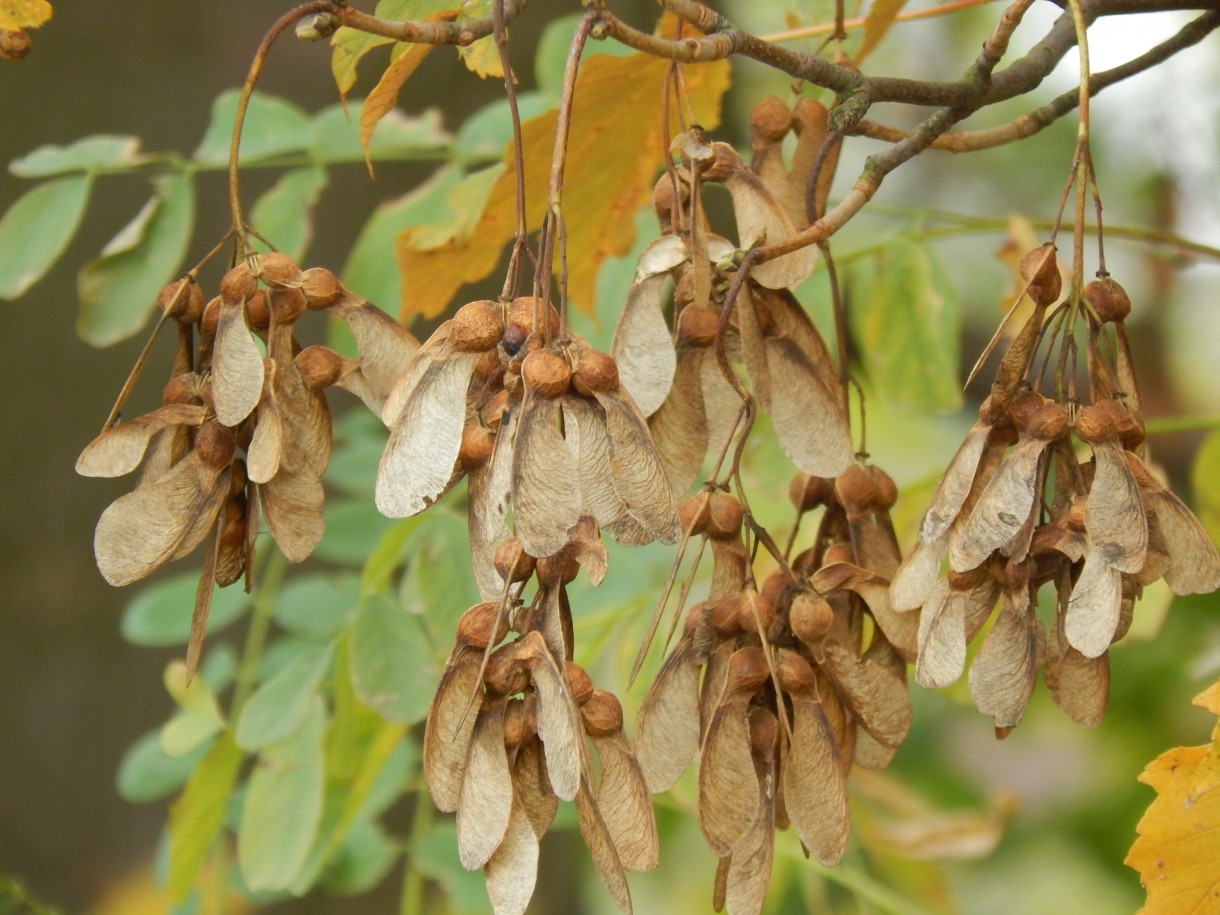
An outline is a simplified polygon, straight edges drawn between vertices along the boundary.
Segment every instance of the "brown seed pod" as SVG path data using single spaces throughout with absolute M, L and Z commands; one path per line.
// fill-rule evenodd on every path
M 312 388 L 320 388 L 332 385 L 337 381 L 342 370 L 342 358 L 336 353 L 325 346 L 315 345 L 304 349 L 295 357 L 294 362 L 305 383 Z
M 21 61 L 29 52 L 32 43 L 28 33 L 24 29 L 10 30 L 0 28 L 0 60 L 11 62 Z
M 1066 407 L 1036 393 L 1028 392 L 1017 396 L 1009 406 L 1009 414 L 1014 424 L 1020 433 L 1045 441 L 1052 440 L 1062 435 L 1068 427 L 1069 419 Z
M 794 476 L 789 485 L 788 492 L 788 499 L 797 511 L 803 513 L 828 504 L 834 491 L 835 483 L 833 479 L 812 476 L 802 472 Z
M 537 350 L 527 355 L 522 364 L 521 377 L 526 387 L 532 392 L 544 397 L 558 397 L 568 390 L 573 375 L 564 356 L 550 350 Z
M 745 690 L 756 689 L 764 684 L 770 676 L 768 663 L 764 651 L 757 647 L 740 648 L 729 658 L 726 681 L 726 689 L 732 688 Z
M 753 106 L 750 116 L 750 128 L 753 135 L 764 142 L 771 143 L 781 142 L 791 128 L 793 121 L 792 113 L 782 100 L 776 96 L 769 96 L 760 100 Z
M 532 576 L 535 568 L 535 559 L 524 552 L 518 539 L 510 538 L 501 543 L 497 548 L 494 555 L 493 564 L 498 575 L 502 578 L 508 579 L 512 583 L 518 583 L 526 581 Z
M 738 625 L 746 632 L 757 633 L 760 627 L 766 634 L 775 618 L 775 607 L 753 587 L 748 587 L 741 592 L 738 604 Z
M 500 605 L 493 600 L 474 605 L 462 614 L 457 627 L 458 641 L 472 648 L 482 650 L 503 640 L 508 632 L 507 613 L 500 613 Z
M 200 318 L 200 334 L 206 340 L 214 339 L 218 324 L 222 302 L 221 297 L 217 296 L 207 303 Z
M 488 659 L 484 675 L 484 682 L 491 693 L 498 695 L 510 695 L 522 692 L 529 686 L 529 673 L 520 660 L 519 642 L 513 642 L 502 646 L 492 653 Z
M 744 510 L 739 500 L 729 494 L 721 492 L 713 492 L 710 497 L 708 510 L 709 514 L 706 531 L 708 536 L 715 539 L 722 539 L 736 536 L 740 530 L 744 516 Z
M 205 302 L 202 289 L 194 282 L 187 277 L 170 283 L 161 290 L 157 298 L 158 307 L 169 317 L 184 325 L 197 322 L 201 318 Z
M 509 309 L 508 315 L 505 321 L 506 329 L 514 326 L 523 330 L 527 336 L 534 332 L 535 315 L 539 307 L 539 301 L 531 296 L 522 296 L 513 300 Z M 560 329 L 559 315 L 554 306 L 546 305 L 550 335 L 554 336 Z
M 270 311 L 264 290 L 258 289 L 246 301 L 245 310 L 250 327 L 263 331 L 267 330 L 270 325 Z
M 277 321 L 283 323 L 293 323 L 303 314 L 307 307 L 307 300 L 303 292 L 298 288 L 275 288 L 270 295 L 272 309 Z
M 463 427 L 458 459 L 462 467 L 468 471 L 481 466 L 490 458 L 494 445 L 495 438 L 493 433 L 485 426 L 477 422 L 472 422 Z
M 1086 442 L 1092 443 L 1113 439 L 1118 435 L 1120 430 L 1127 426 L 1131 420 L 1128 411 L 1115 400 L 1103 400 L 1082 408 L 1075 414 L 1074 429 L 1077 437 Z
M 705 532 L 709 518 L 709 505 L 711 493 L 706 490 L 702 490 L 679 503 L 678 508 L 679 520 L 684 531 L 688 531 L 691 536 L 698 536 Z
M 820 595 L 810 591 L 802 591 L 793 598 L 789 611 L 789 625 L 793 633 L 803 642 L 811 643 L 822 637 L 830 628 L 834 620 L 834 611 L 828 601 Z
M 1108 276 L 1103 278 L 1093 280 L 1084 287 L 1083 296 L 1103 324 L 1123 321 L 1129 315 L 1131 308 L 1130 299 L 1121 285 Z
M 242 262 L 230 269 L 222 278 L 220 284 L 220 294 L 222 299 L 229 304 L 238 304 L 244 301 L 254 294 L 257 289 L 257 280 L 247 263 Z
M 850 542 L 844 541 L 839 541 L 827 547 L 824 553 L 822 561 L 823 565 L 830 565 L 841 562 L 854 563 L 855 559 Z
M 300 282 L 300 287 L 306 298 L 309 309 L 324 309 L 336 303 L 344 295 L 344 288 L 335 274 L 326 268 L 318 267 L 311 267 L 301 273 Z
M 857 463 L 852 465 L 834 480 L 834 493 L 836 501 L 845 508 L 864 509 L 879 503 L 881 498 L 876 483 L 866 468 Z
M 196 434 L 194 445 L 194 450 L 204 464 L 214 467 L 221 467 L 231 462 L 236 448 L 236 440 L 233 431 L 217 423 L 213 422 L 201 426 Z
M 455 348 L 464 352 L 473 352 L 493 349 L 501 339 L 505 328 L 501 309 L 498 303 L 488 300 L 481 300 L 468 303 L 460 308 L 451 320 L 449 327 L 449 338 Z
M 677 331 L 679 342 L 702 347 L 711 346 L 714 342 L 719 319 L 718 314 L 712 309 L 697 305 L 686 305 L 679 314 Z
M 782 689 L 788 692 L 799 693 L 809 690 L 815 686 L 817 679 L 815 672 L 810 664 L 804 657 L 789 649 L 781 649 L 778 653 L 776 672 Z
M 742 629 L 739 622 L 739 609 L 741 602 L 741 592 L 734 592 L 723 597 L 714 604 L 711 611 L 711 626 L 721 637 L 730 638 L 741 633 Z
M 510 398 L 510 392 L 506 390 L 501 390 L 484 405 L 480 413 L 483 422 L 493 431 L 498 429 Z
M 162 393 L 162 403 L 166 405 L 199 403 L 200 399 L 198 395 L 199 376 L 192 372 L 185 372 L 171 378 L 164 387 Z
M 600 688 L 594 688 L 588 699 L 580 708 L 583 725 L 587 734 L 593 738 L 610 737 L 621 732 L 623 724 L 623 716 L 621 704 L 613 694 Z
M 258 255 L 254 260 L 252 267 L 252 273 L 266 285 L 279 288 L 295 288 L 301 286 L 302 272 L 299 267 L 290 256 L 281 252 L 271 252 Z
M 580 567 L 575 558 L 565 550 L 551 556 L 538 558 L 536 568 L 539 581 L 548 586 L 555 587 L 568 584 L 576 578 Z
M 579 706 L 584 705 L 594 693 L 595 688 L 587 673 L 583 668 L 571 661 L 565 661 L 563 673 L 565 682 L 573 701 Z
M 784 572 L 777 569 L 768 574 L 760 590 L 761 595 L 774 606 L 780 606 L 788 586 L 788 579 Z
M 503 734 L 505 747 L 511 751 L 515 751 L 536 734 L 536 716 L 527 701 L 523 698 L 514 697 L 506 703 L 504 711 Z
M 1027 291 L 1031 299 L 1039 305 L 1046 306 L 1056 301 L 1061 293 L 1062 281 L 1053 243 L 1047 243 L 1030 251 L 1022 258 L 1019 268 L 1021 275 L 1029 283 Z
M 581 354 L 572 375 L 572 382 L 577 392 L 585 396 L 589 396 L 615 390 L 619 384 L 619 374 L 617 365 L 612 357 L 605 353 L 595 350 L 587 350 Z
M 654 187 L 653 196 L 653 206 L 659 220 L 663 225 L 672 219 L 675 199 L 674 192 L 674 182 L 668 173 L 662 175 Z M 679 179 L 678 184 L 680 201 L 684 210 L 689 201 L 690 195 L 689 185 Z
M 496 347 L 486 351 L 475 364 L 473 371 L 473 377 L 483 381 L 489 381 L 502 375 L 504 370 L 500 355 Z

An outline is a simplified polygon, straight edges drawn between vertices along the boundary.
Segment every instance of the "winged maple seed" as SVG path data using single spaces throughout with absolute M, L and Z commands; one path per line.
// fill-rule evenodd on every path
M 200 654 L 214 582 L 223 587 L 245 577 L 247 588 L 260 515 L 285 558 L 298 563 L 311 554 L 323 531 L 321 478 L 331 451 L 331 415 L 321 387 L 335 379 L 320 379 L 316 349 L 301 352 L 294 326 L 307 309 L 333 308 L 349 321 L 362 353 L 360 362 L 347 367 L 348 377 L 359 377 L 373 399 L 385 398 L 388 380 L 415 347 L 410 335 L 378 310 L 345 292 L 330 272 L 317 267 L 303 272 L 283 254 L 262 254 L 245 259 L 223 275 L 218 296 L 205 306 L 202 290 L 190 279 L 168 285 L 158 299 L 163 312 L 179 327 L 172 377 L 162 393 L 162 407 L 108 428 L 84 449 L 76 470 L 86 476 L 118 476 L 144 466 L 135 490 L 112 503 L 102 514 L 95 533 L 95 553 L 102 576 L 113 585 L 130 584 L 208 541 L 188 648 L 188 670 L 193 673 Z M 253 336 L 263 339 L 267 357 L 261 355 Z
M 1108 277 L 1089 283 L 1083 294 L 1089 320 L 1087 372 L 1093 403 L 1057 402 L 1029 390 L 1024 381 L 1036 350 L 1045 308 L 1059 293 L 1058 280 L 1050 274 L 1044 246 L 1027 255 L 1022 265 L 1036 309 L 1003 358 L 990 395 L 941 481 L 921 525 L 915 549 L 898 570 L 890 589 L 892 608 L 900 613 L 922 605 L 915 676 L 921 686 L 944 687 L 956 681 L 964 670 L 968 643 L 996 616 L 968 675 L 978 709 L 994 717 L 999 737 L 1018 724 L 1030 697 L 1037 667 L 1043 664 L 1054 700 L 1078 723 L 1094 727 L 1103 717 L 1109 685 L 1108 648 L 1125 635 L 1141 588 L 1163 577 L 1176 594 L 1196 593 L 1220 587 L 1220 556 L 1196 517 L 1144 465 L 1145 435 L 1131 355 L 1122 324 L 1131 306 L 1123 289 Z M 1056 590 L 1056 610 L 1049 637 L 1033 613 L 1040 587 L 1048 582 Z M 1114 363 L 1107 360 L 1102 339 L 1109 324 L 1115 325 Z M 1082 463 L 1070 441 L 1073 435 L 1092 455 Z M 940 558 L 949 553 L 948 578 L 938 578 Z

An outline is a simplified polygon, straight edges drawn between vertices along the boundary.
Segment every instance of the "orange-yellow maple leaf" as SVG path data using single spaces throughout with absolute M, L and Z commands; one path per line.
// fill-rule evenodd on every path
M 618 58 L 599 54 L 584 61 L 577 79 L 562 199 L 567 238 L 568 294 L 572 303 L 586 313 L 592 313 L 597 270 L 607 257 L 624 255 L 634 242 L 634 213 L 650 199 L 653 181 L 665 158 L 660 105 L 669 62 L 641 54 Z M 409 229 L 397 238 L 396 253 L 403 280 L 402 318 L 439 315 L 462 285 L 483 279 L 495 268 L 504 245 L 513 238 L 516 224 L 515 179 L 511 144 L 505 146 L 506 169 L 493 187 L 474 231 L 466 235 L 453 231 L 447 240 L 438 239 L 436 227 Z M 538 229 L 544 214 L 557 115 L 554 110 L 522 124 L 528 227 Z M 720 123 L 720 101 L 729 84 L 729 65 L 724 61 L 685 67 L 685 84 L 695 119 L 709 130 Z
M 0 29 L 14 32 L 24 29 L 36 28 L 42 25 L 51 18 L 53 10 L 48 0 L 0 0 Z
M 1180 747 L 1166 752 L 1148 765 L 1138 780 L 1151 786 L 1158 794 L 1137 826 L 1138 837 L 1124 863 L 1137 870 L 1148 895 L 1143 915 L 1178 915 L 1185 912 L 1220 912 L 1220 777 L 1220 723 L 1213 731 L 1211 746 Z M 1220 716 L 1220 682 L 1193 700 Z

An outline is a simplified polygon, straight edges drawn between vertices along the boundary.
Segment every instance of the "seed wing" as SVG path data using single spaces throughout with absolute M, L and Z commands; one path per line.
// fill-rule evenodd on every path
M 824 865 L 831 866 L 839 861 L 846 845 L 850 829 L 849 813 L 844 767 L 826 715 L 820 702 L 812 696 L 792 695 L 790 699 L 793 711 L 792 741 L 786 757 L 783 775 L 785 804 L 790 822 L 804 846 Z
M 620 383 L 631 395 L 645 416 L 651 416 L 664 402 L 673 382 L 676 363 L 676 353 L 662 309 L 662 292 L 668 274 L 659 273 L 638 279 L 633 283 L 613 337 L 610 353 L 618 367 Z
M 400 323 L 378 308 L 357 297 L 348 294 L 332 307 L 348 325 L 356 342 L 362 373 L 378 396 L 385 399 L 420 347 L 418 341 Z
M 1093 446 L 1096 468 L 1085 511 L 1085 527 L 1093 549 L 1112 567 L 1122 572 L 1135 573 L 1143 566 L 1147 547 L 1148 526 L 1138 486 L 1121 448 L 1116 442 L 1099 442 Z
M 602 772 L 597 795 L 597 805 L 623 868 L 633 872 L 645 872 L 655 868 L 659 860 L 659 845 L 655 819 L 647 785 L 636 758 L 620 733 L 609 737 L 594 737 L 593 742 L 601 763 Z
M 672 492 L 678 495 L 686 493 L 698 478 L 708 446 L 709 435 L 708 421 L 703 400 L 702 365 L 711 350 L 702 347 L 681 346 L 677 352 L 673 384 L 665 401 L 648 419 L 649 430 L 665 470 Z
M 641 704 L 636 725 L 636 754 L 650 793 L 658 793 L 667 790 L 681 777 L 699 747 L 700 728 L 699 701 L 699 661 L 689 639 L 681 639 L 666 659 Z
M 76 462 L 76 473 L 90 477 L 116 477 L 134 470 L 143 459 L 152 439 L 160 432 L 175 427 L 197 426 L 203 423 L 207 410 L 204 406 L 191 404 L 168 404 L 106 430 L 86 446 Z
M 665 543 L 675 543 L 681 532 L 676 506 L 660 457 L 649 435 L 646 423 L 629 396 L 620 391 L 598 393 L 597 399 L 606 415 L 606 430 L 610 443 L 610 459 L 611 475 L 615 490 L 622 501 L 629 516 L 642 527 L 649 537 Z
M 509 821 L 501 843 L 484 865 L 484 879 L 494 915 L 524 915 L 535 888 L 539 856 L 539 841 L 531 826 L 530 820 L 520 799 L 514 796 Z
M 280 550 L 290 562 L 301 562 L 310 555 L 321 538 L 324 527 L 323 507 L 325 494 L 319 477 L 308 469 L 294 470 L 282 467 L 273 479 L 259 488 L 259 497 L 271 534 Z
M 469 747 L 476 720 L 478 707 L 471 708 L 471 700 L 482 692 L 479 676 L 482 653 L 458 647 L 450 657 L 435 694 L 426 720 L 423 742 L 423 769 L 429 792 L 436 807 L 443 812 L 457 811 Z
M 1071 592 L 1064 622 L 1064 631 L 1068 644 L 1090 659 L 1098 657 L 1109 648 L 1119 623 L 1122 597 L 1121 573 L 1107 562 L 1096 544 L 1091 544 L 1084 560 L 1084 565 Z
M 211 363 L 213 399 L 217 418 L 224 426 L 235 427 L 254 411 L 261 397 L 264 381 L 264 362 L 246 324 L 244 304 L 221 303 Z
M 563 549 L 568 539 L 568 531 L 577 521 L 581 513 L 580 477 L 577 471 L 574 455 L 562 433 L 562 408 L 560 399 L 532 396 L 524 402 L 514 442 L 512 464 L 512 494 L 515 531 L 526 553 L 539 558 L 553 555 Z
M 476 719 L 469 747 L 457 810 L 456 824 L 460 862 L 468 870 L 476 870 L 483 867 L 493 855 L 506 835 L 513 807 L 513 789 L 507 754 L 504 743 L 504 703 L 503 699 L 484 704 Z
M 1006 592 L 996 624 L 988 634 L 979 653 L 972 663 L 968 677 L 971 694 L 978 711 L 994 717 L 996 729 L 1012 728 L 1018 724 L 1031 696 L 1043 640 L 1041 626 L 1028 612 L 1028 596 L 1021 605 L 1014 596 Z

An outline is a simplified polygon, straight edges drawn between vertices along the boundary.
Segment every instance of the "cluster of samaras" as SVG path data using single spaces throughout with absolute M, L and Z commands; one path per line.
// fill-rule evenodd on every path
M 1026 377 L 1044 327 L 1047 307 L 1058 299 L 1060 282 L 1050 245 L 1027 254 L 1023 267 L 1035 309 L 1005 354 L 988 397 L 940 483 L 920 527 L 917 545 L 894 579 L 890 594 L 896 611 L 921 607 L 915 680 L 926 687 L 945 687 L 961 677 L 968 643 L 983 628 L 998 600 L 1000 610 L 970 667 L 969 684 L 978 710 L 993 716 L 1001 735 L 1020 721 L 1041 665 L 1055 701 L 1076 721 L 1092 727 L 1102 719 L 1109 687 L 1108 648 L 1126 633 L 1142 588 L 1162 577 L 1175 594 L 1205 593 L 1220 587 L 1220 557 L 1205 530 L 1184 503 L 1157 480 L 1144 462 L 1144 428 L 1133 364 L 1124 322 L 1131 305 L 1120 285 L 1107 276 L 1089 283 L 1082 292 L 1088 323 L 1087 356 L 1088 402 L 1052 400 L 1030 389 Z M 1050 636 L 1035 614 L 1037 591 L 1051 581 L 1056 599 Z M 937 577 L 947 552 L 948 577 Z
M 188 656 L 191 670 L 197 661 L 213 585 L 227 586 L 248 575 L 261 515 L 281 552 L 296 563 L 310 555 L 322 535 L 324 494 L 321 479 L 331 451 L 331 418 L 322 387 L 333 382 L 347 387 L 375 408 L 386 396 L 400 369 L 418 345 L 408 332 L 381 311 L 344 291 L 330 272 L 319 268 L 302 271 L 283 254 L 265 254 L 238 264 L 222 277 L 219 295 L 206 304 L 200 287 L 188 279 L 166 286 L 158 300 L 164 315 L 178 326 L 178 343 L 170 379 L 157 409 L 106 429 L 83 450 L 76 471 L 88 476 L 119 476 L 144 465 L 135 488 L 105 509 L 95 530 L 95 556 L 102 575 L 113 585 L 130 584 L 208 541 Z M 294 335 L 294 324 L 307 309 L 326 309 L 345 319 L 362 351 L 359 364 L 318 345 L 302 349 Z M 264 341 L 265 357 L 251 332 Z

